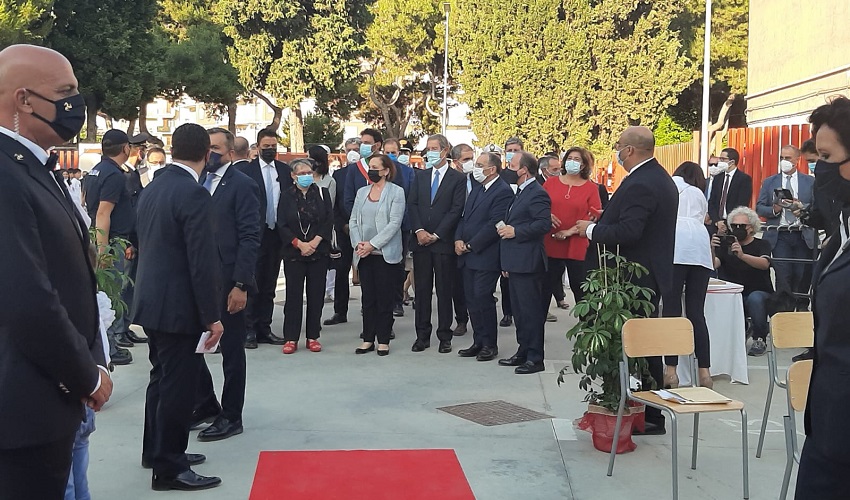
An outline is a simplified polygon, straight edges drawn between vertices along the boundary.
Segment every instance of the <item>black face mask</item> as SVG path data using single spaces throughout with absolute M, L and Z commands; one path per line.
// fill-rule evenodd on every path
M 260 150 L 260 157 L 267 163 L 271 163 L 276 159 L 277 153 L 276 148 L 266 148 Z
M 223 166 L 222 161 L 222 155 L 216 152 L 211 152 L 208 160 L 205 166 L 205 170 L 208 172 L 215 172 Z
M 57 135 L 64 141 L 68 141 L 74 138 L 81 130 L 86 117 L 86 108 L 83 96 L 79 94 L 55 101 L 47 98 L 31 90 L 26 89 L 27 92 L 43 100 L 54 104 L 56 110 L 55 119 L 51 121 L 33 111 L 32 115 L 50 126 Z
M 748 235 L 748 230 L 745 228 L 736 228 L 732 229 L 731 234 L 740 242 L 741 242 L 747 239 Z
M 828 197 L 846 203 L 850 202 L 850 181 L 841 176 L 840 171 L 840 167 L 844 164 L 850 162 L 850 158 L 843 161 L 834 163 L 818 159 L 815 170 L 815 181 L 816 187 Z
M 378 170 L 373 170 L 369 169 L 367 173 L 369 180 L 373 183 L 381 182 L 379 181 L 383 178 Z
M 519 176 L 518 172 L 508 168 L 505 168 L 501 173 L 502 179 L 509 184 L 517 184 L 519 180 Z

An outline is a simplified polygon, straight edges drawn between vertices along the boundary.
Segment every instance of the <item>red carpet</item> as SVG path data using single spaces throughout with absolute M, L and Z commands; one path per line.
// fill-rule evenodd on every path
M 427 500 L 475 500 L 474 496 L 453 450 L 434 449 L 430 450 L 363 450 L 341 451 L 267 451 L 261 452 L 250 496 L 250 500 Z

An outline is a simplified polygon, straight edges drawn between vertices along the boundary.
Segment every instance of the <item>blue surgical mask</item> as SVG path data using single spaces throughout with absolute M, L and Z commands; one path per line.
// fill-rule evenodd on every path
M 505 156 L 505 157 L 507 164 L 510 164 L 511 161 L 515 153 L 516 152 L 507 152 Z
M 387 153 L 387 155 L 391 160 L 396 161 L 398 158 L 396 154 L 394 153 Z
M 369 158 L 372 154 L 372 150 L 373 146 L 372 144 L 361 144 L 359 148 L 361 158 L 365 159 Z
M 409 165 L 410 160 L 410 156 L 405 154 L 401 154 L 403 155 L 398 156 L 398 162 L 404 165 Z
M 573 160 L 567 160 L 564 165 L 565 172 L 570 175 L 576 175 L 580 173 L 582 166 L 580 162 Z
M 808 162 L 809 173 L 813 175 L 815 174 L 815 170 L 817 163 L 818 162 L 814 161 L 812 162 Z
M 442 157 L 440 151 L 427 151 L 426 156 L 426 165 L 429 169 L 433 167 L 438 163 L 439 163 Z
M 312 174 L 306 174 L 302 175 L 297 175 L 297 185 L 301 188 L 306 188 L 314 183 L 314 179 Z
M 625 148 L 622 149 L 617 151 L 616 155 L 616 159 L 619 166 L 623 167 L 624 165 L 624 163 L 620 156 L 620 154 Z

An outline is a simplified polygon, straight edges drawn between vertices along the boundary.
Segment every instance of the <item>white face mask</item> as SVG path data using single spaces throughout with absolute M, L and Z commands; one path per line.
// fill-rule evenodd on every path
M 352 150 L 347 153 L 346 157 L 348 163 L 354 163 L 358 162 L 361 158 L 361 157 L 358 151 Z
M 573 160 L 567 160 L 564 165 L 565 172 L 569 175 L 576 175 L 580 173 L 582 166 L 580 162 Z
M 781 160 L 779 163 L 780 170 L 784 173 L 790 173 L 794 168 L 794 164 L 787 160 Z
M 486 174 L 484 174 L 484 168 L 481 168 L 473 166 L 472 171 L 472 175 L 474 179 L 478 182 L 483 184 L 486 179 Z
M 720 161 L 722 162 L 718 162 L 717 168 L 719 169 L 719 172 L 725 172 L 729 170 L 730 166 L 730 164 L 726 162 Z
M 472 173 L 474 168 L 474 164 L 473 160 L 469 160 L 461 164 L 462 170 L 464 174 L 468 174 Z
M 716 166 L 710 165 L 708 171 L 710 176 L 713 177 L 717 175 L 723 171 L 719 166 Z

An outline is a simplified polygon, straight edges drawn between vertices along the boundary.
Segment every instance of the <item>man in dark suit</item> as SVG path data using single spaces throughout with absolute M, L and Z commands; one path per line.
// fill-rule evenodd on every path
M 203 364 L 196 407 L 193 417 L 194 424 L 214 417 L 212 425 L 199 433 L 198 441 L 217 441 L 243 432 L 242 413 L 245 398 L 246 372 L 245 342 L 246 332 L 245 310 L 248 290 L 255 290 L 254 276 L 257 254 L 260 244 L 259 189 L 254 181 L 234 168 L 235 138 L 228 130 L 221 128 L 209 129 L 211 145 L 210 159 L 200 181 L 212 196 L 212 217 L 217 248 L 221 259 L 222 295 L 220 300 L 222 324 L 228 335 L 222 337 L 221 348 L 224 383 L 220 405 L 216 398 L 212 379 L 208 366 Z
M 260 152 L 259 157 L 248 163 L 242 162 L 236 167 L 252 178 L 259 187 L 260 199 L 261 242 L 257 260 L 255 275 L 257 292 L 250 297 L 246 308 L 247 326 L 246 348 L 256 349 L 258 342 L 279 345 L 284 344 L 284 339 L 272 333 L 271 326 L 274 309 L 274 299 L 282 261 L 282 244 L 277 229 L 277 208 L 281 192 L 292 184 L 291 170 L 287 164 L 276 160 L 278 137 L 274 130 L 264 129 L 259 132 L 257 141 Z
M 62 498 L 68 480 L 73 442 L 84 415 L 84 402 L 97 411 L 109 399 L 112 389 L 99 329 L 95 276 L 88 255 L 90 245 L 87 230 L 64 187 L 56 181 L 51 172 L 56 163 L 56 156 L 49 157 L 44 149 L 64 143 L 78 133 L 87 114 L 69 61 L 53 50 L 25 45 L 13 45 L 0 52 L 0 173 L 0 227 L 4 228 L 0 244 L 0 281 L 5 285 L 0 292 L 0 493 L 0 497 L 19 500 Z
M 412 352 L 420 352 L 429 347 L 432 333 L 432 295 L 436 286 L 438 314 L 437 336 L 439 340 L 439 353 L 451 353 L 452 328 L 452 295 L 454 276 L 457 272 L 457 263 L 454 248 L 454 239 L 456 228 L 462 214 L 466 195 L 465 175 L 449 167 L 448 158 L 451 147 L 445 136 L 438 134 L 428 137 L 426 159 L 427 169 L 416 171 L 408 203 L 412 232 L 410 247 L 413 254 L 416 305 L 415 314 L 415 324 L 417 339 L 412 347 Z
M 500 286 L 502 302 L 501 305 L 503 316 L 499 324 L 502 327 L 510 327 L 513 323 L 513 311 L 510 291 L 509 278 L 503 274 L 500 278 Z M 506 168 L 510 163 L 514 155 L 523 151 L 524 143 L 519 137 L 511 137 L 505 143 L 504 154 L 505 164 Z M 491 144 L 492 148 L 488 147 L 487 149 L 495 149 L 502 150 L 497 146 Z M 509 185 L 516 194 L 516 185 L 509 184 Z M 506 169 L 503 169 L 503 175 Z
M 218 486 L 220 478 L 199 476 L 191 470 L 190 465 L 202 462 L 206 457 L 195 455 L 187 456 L 186 451 L 193 408 L 204 356 L 195 352 L 204 332 L 210 332 L 203 348 L 214 349 L 224 331 L 220 318 L 220 257 L 214 237 L 211 217 L 212 205 L 209 192 L 197 182 L 209 156 L 210 139 L 205 129 L 197 124 L 183 124 L 172 135 L 172 163 L 144 189 L 138 204 L 139 266 L 135 297 L 133 322 L 143 327 L 149 340 L 149 358 L 152 365 L 146 397 L 142 465 L 153 468 L 152 485 L 153 490 L 197 490 Z
M 393 178 L 393 182 L 404 189 L 406 199 L 409 198 L 411 188 L 413 181 L 413 168 L 408 165 L 399 162 L 398 158 L 401 151 L 401 144 L 399 140 L 395 138 L 387 138 L 384 143 L 384 154 L 388 156 L 393 162 L 397 173 Z M 394 316 L 399 317 L 404 316 L 403 303 L 404 292 L 403 287 L 407 275 L 402 266 L 399 266 L 398 278 L 399 282 L 396 291 L 396 299 L 393 310 Z M 405 214 L 403 219 L 401 228 L 402 234 L 403 256 L 407 255 L 409 250 L 410 232 L 410 223 L 408 211 L 406 209 Z
M 544 238 L 551 228 L 551 200 L 536 178 L 539 173 L 537 158 L 525 151 L 514 154 L 506 171 L 502 173 L 503 178 L 518 186 L 517 194 L 509 207 L 497 232 L 502 239 L 500 243 L 500 260 L 502 272 L 509 278 L 509 287 L 515 319 L 516 334 L 519 347 L 515 355 L 499 361 L 501 366 L 515 366 L 516 374 L 531 374 L 544 370 L 544 327 L 546 319 L 547 304 L 543 297 L 543 289 L 546 278 L 547 262 L 544 246 Z
M 708 215 L 710 219 L 709 224 L 714 226 L 719 221 L 725 220 L 729 212 L 740 206 L 751 207 L 752 203 L 753 186 L 752 177 L 742 171 L 738 168 L 740 159 L 739 153 L 733 148 L 724 148 L 718 158 L 718 167 L 721 171 L 714 178 L 708 200 Z
M 478 361 L 491 361 L 498 355 L 497 336 L 497 317 L 494 293 L 501 269 L 500 256 L 500 241 L 496 226 L 505 216 L 507 209 L 514 197 L 512 190 L 500 179 L 501 157 L 492 153 L 482 153 L 475 162 L 472 174 L 475 182 L 466 202 L 463 214 L 455 234 L 455 251 L 458 256 L 459 273 L 463 274 L 464 291 L 466 296 L 465 304 L 468 309 L 473 331 L 473 343 L 469 348 L 458 351 L 461 357 L 476 357 Z
M 678 201 L 678 192 L 671 177 L 653 157 L 655 144 L 652 132 L 644 127 L 630 127 L 620 135 L 615 147 L 618 151 L 618 161 L 629 173 L 611 199 L 609 205 L 598 222 L 577 221 L 578 234 L 590 239 L 591 243 L 605 245 L 612 253 L 619 244 L 620 255 L 647 268 L 650 273 L 635 280 L 636 284 L 649 288 L 654 292 L 652 301 L 657 316 L 659 299 L 680 301 L 681 297 L 672 297 L 673 280 L 672 276 Z M 646 408 L 646 434 L 664 434 L 664 418 L 658 409 Z M 660 386 L 663 379 L 663 369 L 660 357 L 649 357 L 650 374 Z M 598 267 L 597 246 L 592 244 L 588 249 L 588 268 Z
M 474 167 L 474 150 L 467 144 L 458 144 L 452 148 L 450 155 L 453 168 L 464 175 L 465 179 L 465 202 L 467 201 L 473 189 L 479 184 L 472 179 L 472 174 Z M 453 331 L 453 336 L 462 336 L 466 334 L 467 330 L 467 324 L 470 318 L 466 298 L 464 283 L 465 276 L 463 272 L 457 272 L 455 276 L 453 295 L 453 303 L 456 323 L 456 327 Z

